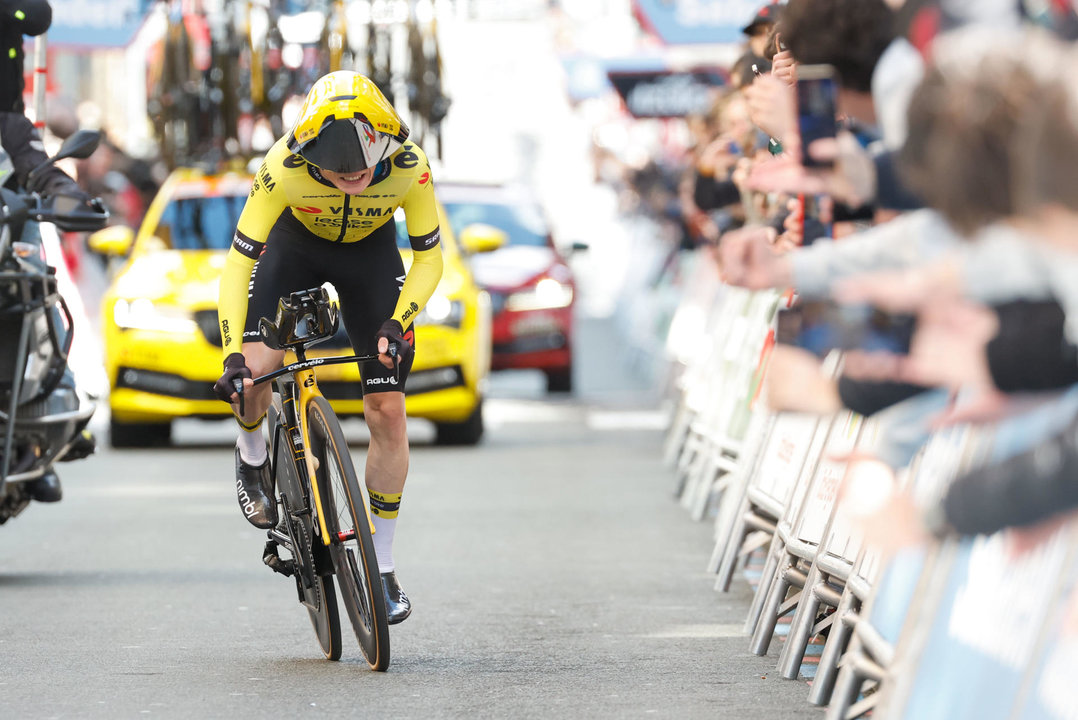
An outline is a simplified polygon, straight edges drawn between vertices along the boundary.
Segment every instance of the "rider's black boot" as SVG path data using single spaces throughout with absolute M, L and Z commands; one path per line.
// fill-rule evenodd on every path
M 387 620 L 390 625 L 399 623 L 406 619 L 411 613 L 411 603 L 398 582 L 394 571 L 381 573 L 384 598 L 387 614 Z
M 273 498 L 273 491 L 268 458 L 258 468 L 243 462 L 238 447 L 235 452 L 236 464 L 236 486 L 238 502 L 244 515 L 251 524 L 262 529 L 272 528 L 277 522 L 276 504 Z
M 57 502 L 62 499 L 62 490 L 59 478 L 54 471 L 50 470 L 43 475 L 31 481 L 27 482 L 26 489 L 33 500 L 46 503 Z

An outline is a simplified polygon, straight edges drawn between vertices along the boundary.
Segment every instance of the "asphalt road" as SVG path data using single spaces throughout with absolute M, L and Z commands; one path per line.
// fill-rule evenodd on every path
M 293 717 L 500 718 L 593 717 L 796 718 L 821 716 L 805 703 L 806 684 L 772 678 L 775 659 L 752 657 L 740 629 L 749 598 L 746 590 L 719 596 L 704 570 L 710 550 L 710 523 L 693 524 L 671 496 L 671 472 L 661 464 L 662 414 L 608 345 L 581 369 L 579 397 L 552 400 L 541 395 L 539 378 L 523 373 L 495 378 L 488 407 L 489 433 L 479 448 L 444 449 L 429 444 L 430 429 L 414 422 L 412 466 L 394 548 L 399 577 L 415 603 L 413 617 L 392 629 L 392 666 L 385 675 L 369 671 L 350 636 L 340 663 L 324 661 L 291 580 L 275 575 L 260 563 L 263 534 L 245 523 L 236 504 L 231 479 L 232 428 L 226 423 L 183 423 L 177 430 L 179 447 L 161 451 L 109 451 L 61 467 L 66 497 L 57 505 L 35 505 L 0 529 L 0 718 L 230 718 Z M 585 344 L 613 342 L 601 323 L 591 323 Z M 364 452 L 364 430 L 355 420 L 348 427 L 356 457 Z

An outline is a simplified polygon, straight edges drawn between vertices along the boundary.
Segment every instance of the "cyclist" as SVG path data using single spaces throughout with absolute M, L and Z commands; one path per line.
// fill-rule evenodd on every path
M 412 321 L 432 295 L 442 275 L 440 232 L 429 163 L 420 147 L 408 141 L 409 130 L 374 83 L 356 72 L 338 71 L 321 77 L 311 88 L 291 132 L 274 143 L 258 172 L 237 226 L 220 284 L 219 319 L 224 355 L 224 373 L 214 386 L 219 398 L 232 402 L 240 427 L 236 453 L 237 496 L 245 517 L 259 528 L 273 527 L 277 520 L 266 445 L 260 428 L 272 396 L 269 383 L 254 387 L 250 378 L 280 368 L 285 351 L 270 349 L 258 339 L 258 318 L 275 316 L 279 297 L 331 282 L 338 292 L 343 323 L 355 352 L 379 355 L 379 359 L 361 366 L 364 415 L 371 434 L 365 474 L 375 529 L 374 540 L 390 624 L 400 622 L 411 613 L 411 603 L 397 581 L 392 554 L 394 530 L 409 461 L 403 388 L 415 353 Z M 397 248 L 394 211 L 403 208 L 414 261 L 406 274 Z M 246 411 L 240 416 L 232 381 L 243 377 Z M 396 359 L 387 354 L 391 343 L 397 346 Z

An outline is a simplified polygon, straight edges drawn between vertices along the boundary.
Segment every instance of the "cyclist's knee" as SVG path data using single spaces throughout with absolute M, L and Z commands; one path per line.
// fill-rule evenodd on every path
M 364 415 L 372 432 L 391 436 L 396 435 L 403 435 L 406 431 L 406 423 L 403 396 L 401 393 L 373 393 L 365 396 L 364 401 Z
M 246 365 L 255 377 L 271 372 L 281 367 L 285 352 L 281 350 L 272 349 L 259 342 L 246 342 L 242 349 Z

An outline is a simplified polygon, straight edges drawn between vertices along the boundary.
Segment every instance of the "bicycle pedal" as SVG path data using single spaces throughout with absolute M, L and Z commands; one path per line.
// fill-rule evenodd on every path
M 263 556 L 263 562 L 275 572 L 286 576 L 290 576 L 294 575 L 295 569 L 294 561 L 281 559 L 277 550 L 278 544 L 274 541 L 269 541 L 266 545 Z

